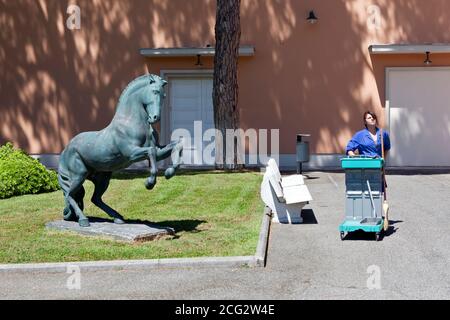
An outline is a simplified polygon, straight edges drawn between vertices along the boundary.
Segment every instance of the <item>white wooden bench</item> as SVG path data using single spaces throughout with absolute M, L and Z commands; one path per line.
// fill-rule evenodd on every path
M 273 222 L 284 223 L 302 223 L 301 210 L 312 198 L 307 187 L 304 183 L 303 177 L 300 175 L 294 175 L 286 177 L 282 177 L 280 173 L 277 165 L 274 159 L 270 159 L 267 166 L 261 186 L 261 197 L 263 201 L 273 212 Z

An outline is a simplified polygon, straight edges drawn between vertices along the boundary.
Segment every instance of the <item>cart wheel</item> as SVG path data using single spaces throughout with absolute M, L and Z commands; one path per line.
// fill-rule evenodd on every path
M 380 237 L 381 235 L 378 231 L 375 235 L 375 240 L 378 241 L 380 240 Z
M 343 234 L 345 233 L 341 231 L 340 234 L 340 238 L 343 242 L 345 235 Z

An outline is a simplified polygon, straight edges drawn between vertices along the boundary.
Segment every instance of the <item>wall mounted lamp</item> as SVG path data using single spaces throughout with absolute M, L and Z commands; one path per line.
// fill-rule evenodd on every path
M 311 24 L 315 24 L 318 20 L 318 19 L 315 14 L 313 10 L 312 9 L 309 13 L 309 17 L 308 15 L 307 21 Z
M 433 62 L 431 61 L 429 55 L 430 57 L 430 53 L 428 50 L 426 53 L 426 59 L 424 60 L 424 64 L 429 65 Z

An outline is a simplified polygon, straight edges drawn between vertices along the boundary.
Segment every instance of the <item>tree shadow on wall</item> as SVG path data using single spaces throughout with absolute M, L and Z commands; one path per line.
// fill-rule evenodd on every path
M 66 11 L 72 1 L 65 0 L 23 1 L 0 0 L 0 57 L 1 89 L 0 94 L 2 121 L 0 128 L 0 144 L 10 141 L 30 153 L 59 153 L 73 136 L 83 131 L 95 131 L 103 129 L 112 119 L 119 96 L 127 84 L 136 77 L 147 72 L 144 58 L 139 53 L 139 48 L 160 46 L 164 41 L 173 46 L 190 46 L 182 39 L 189 39 L 200 44 L 201 39 L 211 38 L 211 28 L 205 28 L 205 24 L 212 24 L 209 20 L 202 24 L 191 20 L 199 14 L 207 17 L 214 13 L 213 0 L 206 0 L 194 3 L 177 0 L 166 1 L 148 0 L 120 1 L 99 1 L 77 0 L 81 16 L 81 30 L 69 30 L 66 26 L 66 20 L 71 16 Z M 189 28 L 184 24 L 191 22 Z
M 81 30 L 68 30 L 65 25 L 70 0 L 22 1 L 0 0 L 0 74 L 0 94 L 2 121 L 0 128 L 0 145 L 9 140 L 30 153 L 59 153 L 72 137 L 82 131 L 93 131 L 102 129 L 111 121 L 120 93 L 131 80 L 152 68 L 152 63 L 140 55 L 138 49 L 144 47 L 191 47 L 214 43 L 215 0 L 186 1 L 182 0 L 160 1 L 155 0 L 101 1 L 79 0 L 77 4 L 81 11 Z M 396 0 L 378 4 L 384 23 L 382 31 L 371 31 L 357 12 L 358 1 L 314 1 L 314 9 L 320 19 L 316 25 L 307 24 L 306 19 L 312 2 L 295 0 L 249 1 L 242 0 L 241 5 L 242 44 L 257 44 L 256 53 L 253 58 L 239 59 L 240 115 L 243 126 L 252 123 L 256 113 L 248 106 L 264 107 L 264 113 L 256 114 L 260 128 L 280 128 L 281 148 L 285 153 L 294 152 L 295 145 L 283 137 L 294 137 L 299 131 L 312 134 L 311 151 L 318 154 L 331 149 L 338 153 L 342 152 L 344 141 L 362 126 L 360 118 L 365 110 L 384 105 L 380 70 L 375 70 L 380 99 L 364 93 L 374 72 L 365 44 L 375 37 L 386 38 L 396 34 L 396 42 L 450 42 L 450 34 L 439 32 L 445 27 L 448 4 L 443 0 L 433 1 L 433 6 L 422 0 Z M 174 66 L 169 59 L 166 66 Z

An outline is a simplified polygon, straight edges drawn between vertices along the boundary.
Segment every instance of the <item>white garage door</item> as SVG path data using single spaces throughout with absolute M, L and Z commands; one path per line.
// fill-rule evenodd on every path
M 390 132 L 392 147 L 388 162 L 389 166 L 450 166 L 450 68 L 388 68 L 387 73 L 387 104 L 389 112 Z
M 183 163 L 187 165 L 207 165 L 202 156 L 206 146 L 211 144 L 211 140 L 207 141 L 203 141 L 203 133 L 207 130 L 215 127 L 214 122 L 212 96 L 213 81 L 212 78 L 171 78 L 169 81 L 170 102 L 170 127 L 171 133 L 178 129 L 184 129 L 188 131 L 191 138 L 191 141 L 185 141 L 185 146 L 183 152 Z M 214 158 L 214 152 L 212 152 L 210 157 Z

